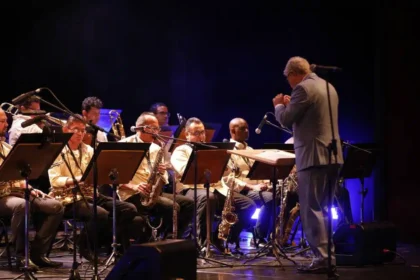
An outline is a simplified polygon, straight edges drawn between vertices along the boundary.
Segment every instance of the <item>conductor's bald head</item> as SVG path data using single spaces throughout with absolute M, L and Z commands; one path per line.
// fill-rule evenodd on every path
M 244 142 L 248 139 L 249 135 L 249 131 L 247 122 L 244 119 L 240 118 L 235 118 L 230 121 L 229 125 L 229 129 L 230 133 L 232 139 L 239 142 Z

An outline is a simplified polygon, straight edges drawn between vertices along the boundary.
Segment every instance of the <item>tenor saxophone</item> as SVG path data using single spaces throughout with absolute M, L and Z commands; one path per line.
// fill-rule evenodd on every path
M 162 141 L 161 146 L 161 148 L 158 152 L 147 183 L 152 186 L 152 188 L 149 196 L 141 196 L 141 204 L 146 207 L 151 207 L 156 203 L 158 198 L 162 192 L 163 186 L 165 184 L 164 179 L 162 174 L 160 174 L 158 169 L 160 164 L 161 163 L 164 156 L 165 151 L 165 147 L 167 144 Z
M 227 240 L 232 226 L 238 222 L 238 216 L 234 212 L 234 194 L 235 176 L 236 168 L 233 168 L 231 173 L 229 175 L 227 181 L 228 189 L 224 206 L 222 213 L 222 220 L 218 228 L 218 238 L 225 241 Z

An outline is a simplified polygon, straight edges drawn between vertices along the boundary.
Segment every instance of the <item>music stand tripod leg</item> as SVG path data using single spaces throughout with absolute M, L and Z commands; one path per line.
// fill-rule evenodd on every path
M 210 259 L 211 255 L 210 248 L 212 246 L 217 250 L 219 251 L 217 247 L 213 244 L 212 245 L 210 236 L 211 234 L 210 209 L 211 205 L 210 204 L 209 191 L 210 185 L 207 181 L 205 185 L 206 191 L 206 253 L 205 257 L 198 257 L 201 259 L 205 262 L 213 262 L 218 264 L 222 266 L 223 267 L 233 267 L 233 266 L 223 262 L 212 259 Z M 206 173 L 206 176 L 208 182 L 210 174 Z
M 116 195 L 118 183 L 117 184 L 118 178 L 118 172 L 116 169 L 112 169 L 108 175 L 112 182 L 113 182 L 112 187 L 113 192 L 112 196 L 113 202 L 113 219 L 112 223 L 113 229 L 113 235 L 112 252 L 110 256 L 108 258 L 105 263 L 105 267 L 98 273 L 100 274 L 105 271 L 108 267 L 118 262 L 118 260 L 121 256 L 117 249 L 117 248 L 121 245 L 117 243 L 116 228 Z
M 29 266 L 29 201 L 30 193 L 28 179 L 31 172 L 31 169 L 29 165 L 26 166 L 20 170 L 21 176 L 24 178 L 26 186 L 25 189 L 25 221 L 24 225 L 25 245 L 25 264 L 23 268 L 23 273 L 15 278 L 13 279 L 18 279 L 22 277 L 26 280 L 37 280 L 37 278 L 33 275 L 33 271 L 32 270 Z

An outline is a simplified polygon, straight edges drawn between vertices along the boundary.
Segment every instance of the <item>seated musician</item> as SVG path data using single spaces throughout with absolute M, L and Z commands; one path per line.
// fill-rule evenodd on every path
M 30 207 L 30 213 L 39 213 L 41 218 L 36 221 L 35 229 L 37 229 L 35 237 L 30 247 L 30 260 L 29 265 L 34 271 L 41 267 L 60 267 L 63 263 L 51 261 L 46 255 L 54 239 L 63 215 L 63 208 L 61 204 L 44 193 L 29 186 L 32 190 L 31 191 L 29 207 Z M 15 244 L 15 251 L 19 266 L 24 266 L 25 238 L 25 230 L 24 226 L 25 216 L 25 207 L 24 190 L 27 186 L 24 180 L 9 182 L 0 182 L 0 215 L 3 217 L 11 217 L 11 226 L 12 238 L 11 242 Z M 4 111 L 0 109 L 0 137 L 4 136 L 8 126 L 7 121 L 7 117 Z M 7 156 L 12 147 L 1 140 L 0 145 L 0 166 Z
M 88 223 L 86 229 L 88 236 L 82 235 L 79 246 L 80 254 L 88 260 L 92 262 L 93 258 L 87 245 L 87 236 L 93 245 L 93 239 L 98 237 L 98 245 L 102 245 L 109 244 L 111 236 L 106 235 L 112 233 L 112 224 L 110 221 L 112 217 L 113 202 L 111 198 L 100 194 L 97 197 L 97 217 L 96 232 L 93 232 L 93 213 L 92 209 L 93 193 L 93 185 L 80 181 L 93 155 L 93 148 L 87 145 L 82 142 L 86 129 L 86 125 L 80 120 L 71 115 L 63 128 L 63 132 L 73 134 L 65 148 L 49 170 L 49 176 L 52 189 L 51 194 L 65 206 L 64 217 L 68 219 L 73 219 L 73 207 L 76 207 L 76 218 Z M 123 249 L 129 246 L 127 227 L 133 220 L 137 213 L 135 206 L 129 203 L 116 200 L 117 230 L 118 228 L 117 237 L 119 236 L 123 245 Z M 72 173 L 79 184 L 86 199 L 87 204 L 78 192 L 76 204 L 73 200 L 72 188 L 76 185 L 72 177 Z M 70 166 L 72 172 L 68 169 L 67 164 Z
M 234 194 L 235 208 L 235 212 L 238 216 L 239 220 L 231 230 L 232 232 L 229 242 L 233 242 L 238 238 L 241 231 L 249 222 L 252 215 L 256 208 L 256 204 L 249 198 L 240 194 L 235 192 Z M 197 240 L 201 246 L 205 246 L 206 236 L 206 191 L 203 184 L 199 184 L 197 188 Z M 224 207 L 227 190 L 219 183 L 210 185 L 210 191 L 209 195 L 210 203 L 210 212 L 211 226 L 213 223 L 215 211 L 220 210 Z M 185 144 L 177 147 L 173 152 L 171 158 L 172 165 L 179 176 L 183 175 L 190 156 L 192 152 L 191 144 Z M 205 127 L 201 120 L 197 118 L 189 118 L 185 125 L 185 131 L 187 140 L 191 142 L 205 142 Z M 180 182 L 177 187 L 178 192 L 192 199 L 194 198 L 194 185 L 182 185 Z M 220 240 L 213 238 L 214 243 L 220 250 Z M 213 236 L 217 235 L 216 231 Z
M 42 122 L 37 124 L 33 124 L 24 128 L 20 127 L 23 122 L 32 118 L 33 117 L 29 115 L 17 114 L 13 116 L 13 121 L 11 127 L 9 131 L 9 144 L 13 146 L 16 142 L 22 133 L 43 133 L 43 127 Z M 19 105 L 19 112 L 31 110 L 40 110 L 40 102 L 37 96 L 33 95 L 23 100 Z
M 119 141 L 121 142 L 151 143 L 148 154 L 144 158 L 132 180 L 127 184 L 119 185 L 118 194 L 121 200 L 130 202 L 136 206 L 139 213 L 144 213 L 157 216 L 163 218 L 163 231 L 165 236 L 172 228 L 173 206 L 173 198 L 172 194 L 165 193 L 161 193 L 164 184 L 168 183 L 168 177 L 163 159 L 159 164 L 155 163 L 159 153 L 164 153 L 160 146 L 154 143 L 154 137 L 152 134 L 158 133 L 160 130 L 158 121 L 152 112 L 144 112 L 138 118 L 136 122 L 137 133 Z M 193 216 L 194 203 L 192 199 L 182 196 L 176 196 L 176 206 L 178 213 L 178 234 L 177 238 L 181 238 Z M 141 199 L 150 197 L 152 186 L 148 180 L 153 171 L 159 172 L 162 176 L 162 183 L 157 190 L 157 195 L 156 204 L 150 207 L 142 206 Z M 156 166 L 157 170 L 154 170 Z
M 235 180 L 236 182 L 235 192 L 236 191 L 245 196 L 252 199 L 260 209 L 259 215 L 255 227 L 255 233 L 259 244 L 265 245 L 268 232 L 268 228 L 271 220 L 272 212 L 273 195 L 272 192 L 268 191 L 268 186 L 267 182 L 261 181 L 254 181 L 247 178 L 249 171 L 254 163 L 254 160 L 237 155 L 232 154 L 228 165 L 229 169 L 235 166 L 239 168 L 239 175 L 238 173 Z M 247 144 L 247 142 L 249 135 L 248 123 L 242 118 L 233 118 L 229 125 L 230 136 L 231 136 L 230 142 L 235 142 L 235 149 L 240 150 L 248 149 L 247 150 L 253 149 Z
M 103 106 L 102 102 L 99 98 L 95 97 L 88 97 L 83 100 L 82 105 L 82 114 L 84 118 L 87 122 L 90 122 L 96 126 L 100 118 L 100 110 Z M 98 131 L 97 134 L 97 142 L 106 142 L 108 141 L 106 133 L 102 131 Z M 84 136 L 86 140 L 86 137 L 90 134 L 88 134 Z
M 159 125 L 160 129 L 161 128 L 169 126 L 170 111 L 169 113 L 168 108 L 164 103 L 158 102 L 151 105 L 150 110 L 155 116 L 157 118 Z

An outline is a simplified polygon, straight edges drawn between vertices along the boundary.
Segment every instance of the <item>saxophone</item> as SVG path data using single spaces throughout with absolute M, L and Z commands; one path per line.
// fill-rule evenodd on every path
M 147 183 L 151 185 L 152 187 L 150 194 L 148 197 L 142 196 L 141 199 L 141 204 L 146 207 L 151 207 L 156 203 L 158 198 L 162 192 L 163 186 L 165 184 L 163 179 L 163 175 L 159 173 L 158 168 L 160 163 L 161 163 L 165 153 L 165 146 L 168 144 L 162 141 L 161 142 L 161 149 L 159 150 L 157 155 L 148 180 Z
M 288 176 L 284 181 L 284 191 L 285 193 L 282 199 L 281 211 L 276 221 L 276 238 L 275 238 L 277 245 L 281 246 L 285 246 L 290 236 L 291 231 L 295 221 L 300 212 L 300 207 L 299 202 L 292 208 L 288 214 L 288 220 L 285 216 L 285 212 L 291 199 L 291 193 L 297 192 L 298 188 L 297 177 L 296 164 L 292 169 Z
M 234 195 L 235 173 L 237 172 L 236 167 L 234 167 L 228 177 L 227 181 L 228 189 L 224 206 L 222 213 L 222 220 L 218 228 L 218 238 L 226 241 L 228 238 L 230 232 L 230 228 L 236 223 L 237 223 L 238 219 L 237 215 L 233 212 L 234 208 L 233 204 L 234 202 L 234 198 L 233 193 Z

